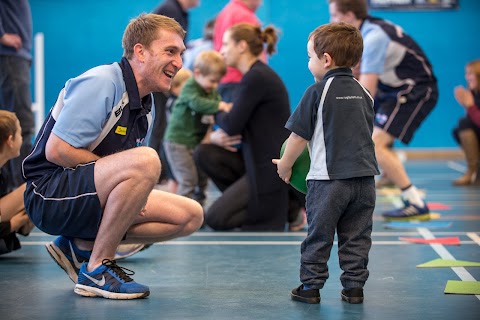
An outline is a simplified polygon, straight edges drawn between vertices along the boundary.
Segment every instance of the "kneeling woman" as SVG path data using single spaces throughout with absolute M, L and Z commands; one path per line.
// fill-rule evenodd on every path
M 243 75 L 230 113 L 220 112 L 215 115 L 215 122 L 220 128 L 210 134 L 211 144 L 201 144 L 196 151 L 196 160 L 198 164 L 222 192 L 222 196 L 207 210 L 205 217 L 206 224 L 216 230 L 226 230 L 230 229 L 284 231 L 289 209 L 288 188 L 278 177 L 275 166 L 271 162 L 272 158 L 278 157 L 281 146 L 289 133 L 284 127 L 290 113 L 288 94 L 284 84 L 278 75 L 260 59 L 265 43 L 267 54 L 273 54 L 278 39 L 275 29 L 271 27 L 261 28 L 247 24 L 237 24 L 224 33 L 221 53 L 224 57 L 227 65 L 239 69 Z M 241 140 L 241 147 L 238 151 L 233 145 Z

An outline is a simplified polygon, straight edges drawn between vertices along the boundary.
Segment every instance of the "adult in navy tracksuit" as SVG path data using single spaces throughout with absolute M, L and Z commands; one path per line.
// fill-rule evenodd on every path
M 151 92 L 168 90 L 174 75 L 182 66 L 181 55 L 185 49 L 183 40 L 186 33 L 175 20 L 161 15 L 145 14 L 131 20 L 126 29 L 123 38 L 124 56 L 120 62 L 94 68 L 77 77 L 67 81 L 38 135 L 31 153 L 25 160 L 23 168 L 27 186 L 25 194 L 25 206 L 28 214 L 36 226 L 47 233 L 61 236 L 47 245 L 48 252 L 76 283 L 75 292 L 84 296 L 102 296 L 106 298 L 125 299 L 144 297 L 149 294 L 149 288 L 133 281 L 114 261 L 115 250 L 120 243 L 152 243 L 190 234 L 201 226 L 203 219 L 203 210 L 197 202 L 183 197 L 153 189 L 159 177 L 161 167 L 157 152 L 146 146 L 151 132 L 153 115 Z
M 401 219 L 430 220 L 430 213 L 428 207 L 416 188 L 411 182 L 402 163 L 390 147 L 396 139 L 408 145 L 415 132 L 435 106 L 438 98 L 437 81 L 433 73 L 432 66 L 420 46 L 408 35 L 404 33 L 401 27 L 385 20 L 368 16 L 367 0 L 329 0 L 330 17 L 332 22 L 346 22 L 352 24 L 361 31 L 364 42 L 364 51 L 361 59 L 359 80 L 370 92 L 375 99 L 375 108 L 376 112 L 373 136 L 377 160 L 383 172 L 402 192 L 404 207 L 386 212 L 382 215 L 388 220 Z

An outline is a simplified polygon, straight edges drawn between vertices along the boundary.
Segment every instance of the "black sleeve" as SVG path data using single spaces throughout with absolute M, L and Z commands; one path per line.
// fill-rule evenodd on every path
M 302 97 L 301 101 L 299 103 L 287 122 L 285 126 L 287 129 L 293 132 L 306 140 L 310 141 L 313 135 L 315 129 L 317 117 L 317 113 L 320 102 L 321 96 L 321 92 L 319 92 L 320 84 L 314 84 L 307 89 Z
M 224 112 L 220 112 L 216 114 L 215 121 L 228 135 L 232 135 L 241 134 L 249 121 L 251 116 L 260 103 L 264 96 L 265 85 L 262 84 L 267 80 L 262 78 L 262 74 L 255 71 L 245 74 L 240 83 L 232 109 L 228 113 Z

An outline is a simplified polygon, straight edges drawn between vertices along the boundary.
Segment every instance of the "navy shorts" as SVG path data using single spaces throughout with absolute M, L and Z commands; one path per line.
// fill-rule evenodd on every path
M 99 199 L 96 190 L 94 180 L 94 172 L 95 162 L 79 165 L 75 168 L 64 168 L 60 167 L 53 171 L 46 172 L 44 176 L 33 181 L 28 181 L 24 198 L 26 211 L 34 224 L 41 230 L 49 234 L 92 240 L 96 238 L 103 213 Z
M 407 145 L 413 137 L 413 135 L 420 125 L 435 106 L 438 98 L 438 89 L 436 83 L 426 85 L 406 86 L 400 90 L 390 91 L 379 89 L 375 98 L 375 126 L 379 127 Z

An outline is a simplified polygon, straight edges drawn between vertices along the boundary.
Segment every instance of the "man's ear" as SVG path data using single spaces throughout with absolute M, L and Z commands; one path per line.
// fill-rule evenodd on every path
M 145 48 L 142 44 L 138 43 L 133 47 L 133 55 L 136 57 L 139 62 L 143 63 L 145 60 L 145 53 L 146 49 Z

